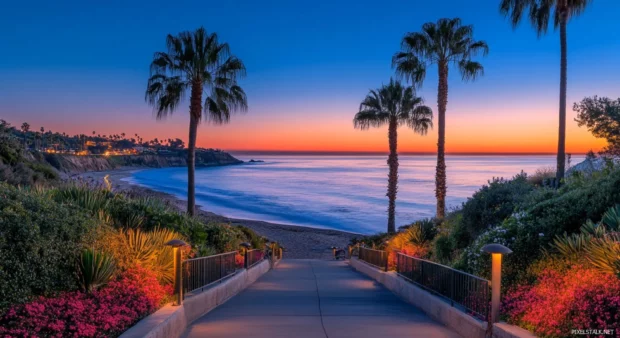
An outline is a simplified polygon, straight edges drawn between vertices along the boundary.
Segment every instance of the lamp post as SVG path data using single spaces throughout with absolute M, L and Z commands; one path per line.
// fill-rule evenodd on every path
M 481 250 L 491 254 L 492 258 L 492 272 L 491 289 L 492 293 L 491 308 L 491 321 L 490 325 L 499 321 L 500 291 L 501 293 L 501 273 L 502 255 L 512 253 L 510 249 L 500 244 L 487 244 Z
M 181 252 L 180 248 L 188 245 L 187 243 L 179 239 L 175 239 L 168 241 L 165 245 L 173 247 L 174 261 L 174 287 L 176 298 L 174 305 L 177 306 L 182 305 L 183 299 L 182 276 L 182 269 Z
M 244 268 L 248 269 L 248 252 L 252 245 L 246 242 L 244 242 L 239 245 L 243 248 L 244 262 Z

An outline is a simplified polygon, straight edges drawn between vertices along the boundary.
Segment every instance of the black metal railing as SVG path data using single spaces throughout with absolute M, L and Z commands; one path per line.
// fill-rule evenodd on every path
M 248 250 L 246 253 L 246 257 L 247 263 L 246 267 L 249 268 L 259 263 L 265 258 L 265 250 L 259 249 L 255 249 L 253 250 Z
M 226 278 L 235 274 L 237 268 L 235 258 L 237 251 L 233 251 L 227 253 L 185 260 L 182 263 L 183 279 L 182 277 L 183 291 L 183 295 L 206 287 L 213 283 L 221 281 Z
M 396 270 L 399 275 L 435 294 L 443 297 L 450 301 L 452 306 L 456 305 L 461 307 L 467 312 L 483 320 L 487 321 L 489 313 L 491 292 L 489 281 L 485 279 L 430 261 L 405 255 L 401 253 L 397 253 L 396 260 Z
M 381 250 L 377 250 L 363 247 L 359 247 L 358 256 L 359 259 L 369 264 L 382 269 L 387 270 L 388 258 L 388 252 Z

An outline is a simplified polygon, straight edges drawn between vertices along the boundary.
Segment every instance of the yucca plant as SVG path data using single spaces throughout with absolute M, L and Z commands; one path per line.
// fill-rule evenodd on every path
M 148 232 L 136 229 L 119 230 L 115 239 L 110 242 L 110 249 L 117 258 L 121 267 L 126 268 L 137 265 L 147 268 L 155 272 L 161 282 L 166 283 L 172 283 L 174 276 L 173 249 L 164 244 L 173 239 L 185 239 L 180 234 L 168 229 L 161 229 L 157 228 Z
M 70 203 L 89 211 L 94 215 L 98 215 L 100 211 L 105 210 L 109 204 L 110 197 L 108 191 L 101 189 L 91 188 L 85 185 L 77 184 L 71 184 L 64 187 L 59 188 L 53 191 L 52 195 L 55 200 L 59 202 Z
M 589 262 L 597 269 L 604 272 L 613 274 L 620 278 L 620 233 L 610 233 L 601 238 L 594 238 L 586 248 L 586 256 Z
M 83 289 L 87 292 L 91 292 L 104 285 L 111 279 L 116 269 L 116 264 L 114 259 L 112 256 L 101 251 L 97 251 L 93 249 L 84 249 L 80 257 L 79 266 L 81 281 Z
M 601 222 L 596 224 L 589 220 L 581 227 L 579 234 L 573 234 L 569 236 L 565 233 L 562 237 L 555 237 L 552 247 L 562 256 L 571 259 L 577 259 L 584 257 L 597 269 L 604 272 L 615 274 L 620 278 L 620 232 L 616 232 L 620 229 L 620 206 L 616 205 L 608 210 L 603 216 Z

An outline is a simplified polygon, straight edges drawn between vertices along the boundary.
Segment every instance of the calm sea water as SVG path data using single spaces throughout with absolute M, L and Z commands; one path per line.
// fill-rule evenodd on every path
M 385 156 L 268 156 L 252 155 L 252 158 L 264 160 L 264 163 L 249 163 L 241 165 L 196 169 L 196 203 L 206 210 L 230 217 L 261 220 L 287 224 L 302 225 L 351 231 L 366 234 L 385 231 L 387 222 L 387 200 L 386 193 L 388 169 Z M 448 194 L 447 203 L 450 208 L 459 206 L 492 177 L 510 178 L 521 171 L 533 173 L 540 168 L 554 166 L 555 156 L 447 156 Z M 434 216 L 435 210 L 434 180 L 436 156 L 400 155 L 400 161 L 396 217 L 397 227 L 419 219 Z M 185 198 L 187 190 L 186 168 L 167 168 L 138 171 L 130 179 L 135 183 Z M 583 158 L 573 157 L 573 163 L 578 163 Z M 241 159 L 250 160 L 245 156 L 237 156 Z

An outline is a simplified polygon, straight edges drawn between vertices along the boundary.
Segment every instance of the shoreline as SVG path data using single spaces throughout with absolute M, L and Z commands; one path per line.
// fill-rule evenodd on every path
M 257 220 L 232 218 L 216 214 L 203 209 L 205 207 L 196 205 L 196 217 L 206 222 L 214 222 L 245 226 L 253 230 L 258 234 L 281 244 L 285 249 L 284 258 L 318 259 L 333 259 L 331 247 L 338 247 L 345 248 L 353 238 L 359 238 L 365 235 L 345 231 L 275 223 Z M 72 175 L 73 179 L 80 178 L 88 182 L 102 184 L 107 175 L 114 191 L 126 193 L 131 196 L 151 196 L 162 200 L 167 204 L 181 212 L 185 211 L 187 201 L 168 193 L 158 191 L 127 181 L 134 172 L 154 168 L 122 167 L 116 169 L 105 171 L 95 171 Z

